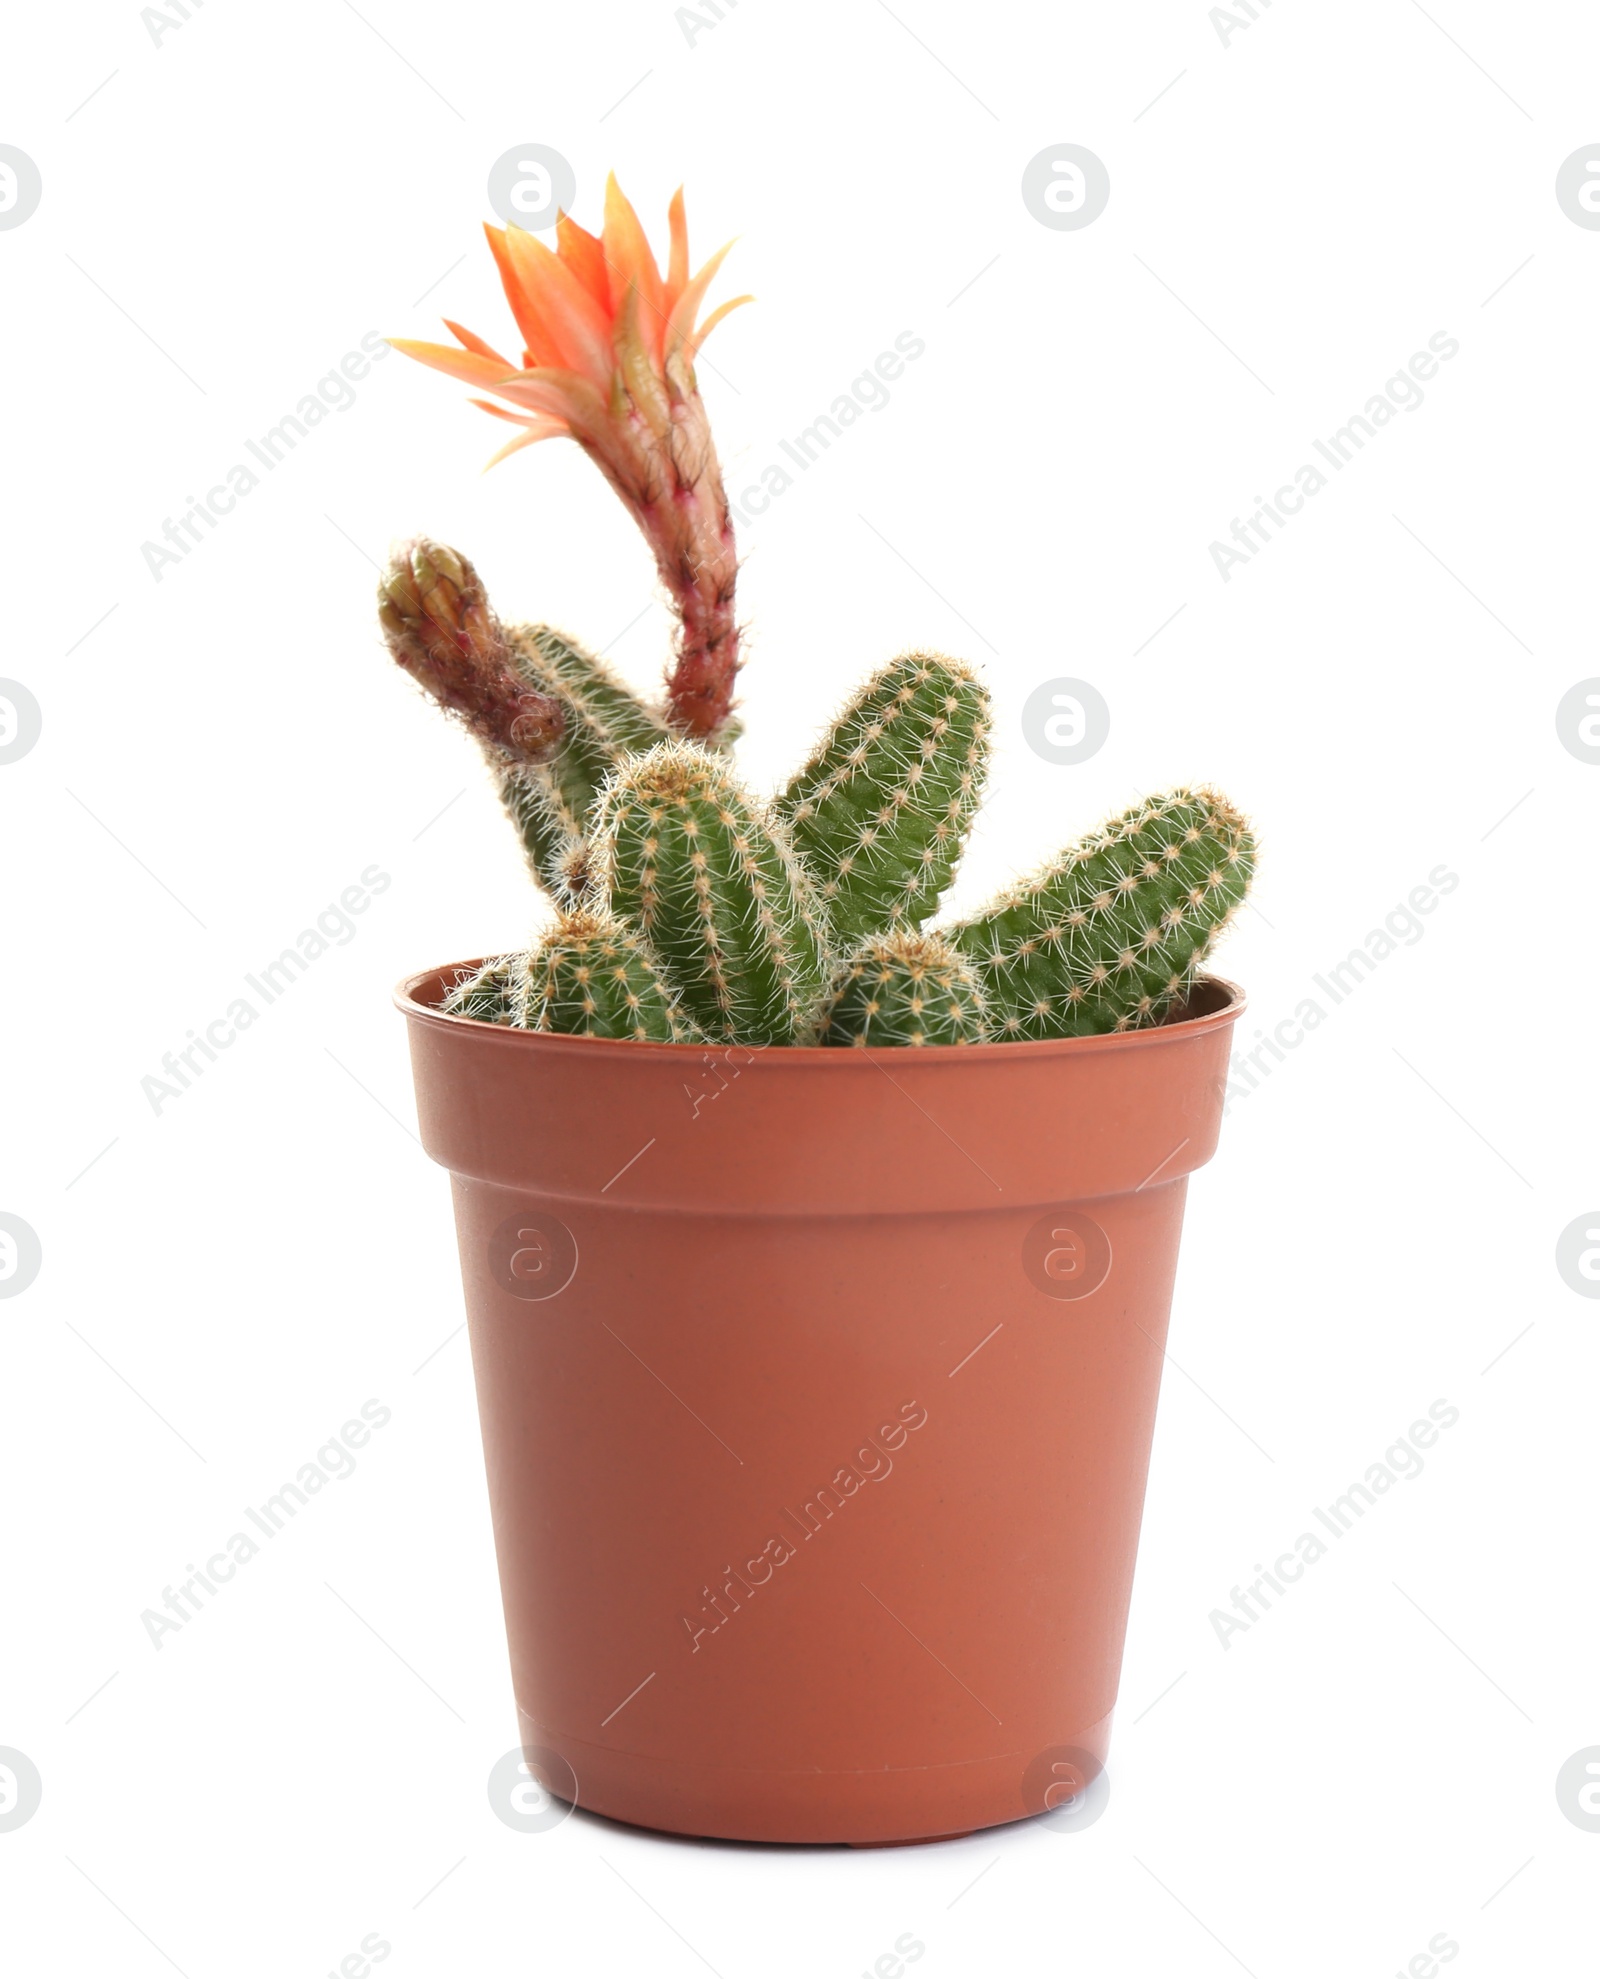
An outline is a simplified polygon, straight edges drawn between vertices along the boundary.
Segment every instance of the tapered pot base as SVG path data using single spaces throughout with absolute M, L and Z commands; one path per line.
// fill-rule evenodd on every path
M 598 1815 L 660 1832 L 733 1841 L 886 1847 L 959 1839 L 976 1831 L 1042 1815 L 1065 1819 L 1068 1801 L 1095 1787 L 1093 1781 L 1066 1770 L 1042 1781 L 1035 1805 L 1024 1803 L 1023 1778 L 1035 1752 L 1018 1750 L 932 1767 L 873 1768 L 841 1773 L 753 1770 L 663 1760 L 558 1736 L 517 1707 L 522 1748 L 548 1790 L 575 1789 L 575 1804 Z M 1098 1723 L 1046 1744 L 1089 1756 L 1103 1770 L 1109 1748 L 1110 1715 Z M 932 1810 L 951 1825 L 930 1832 Z
M 1036 1043 L 874 1051 L 653 1046 L 513 1031 L 439 1013 L 440 971 L 404 986 L 425 1147 L 450 1172 L 521 1746 L 504 1776 L 525 1800 L 531 1771 L 554 1800 L 665 1832 L 759 1842 L 891 1845 L 1027 1819 L 1084 1826 L 1106 1805 L 1109 1722 L 1116 1697 L 1188 1177 L 1215 1149 L 1237 991 L 1203 982 L 1182 1021 L 1131 1034 Z

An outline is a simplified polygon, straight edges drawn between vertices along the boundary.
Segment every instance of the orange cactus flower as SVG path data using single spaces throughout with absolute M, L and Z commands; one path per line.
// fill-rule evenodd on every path
M 712 327 L 750 296 L 740 296 L 699 318 L 707 290 L 732 242 L 690 276 L 686 214 L 681 188 L 669 206 L 670 252 L 663 275 L 636 214 L 612 176 L 607 182 L 603 231 L 597 236 L 560 214 L 555 249 L 514 225 L 485 229 L 524 348 L 520 367 L 473 333 L 445 319 L 460 347 L 392 338 L 393 348 L 507 401 L 515 410 L 480 399 L 472 402 L 522 429 L 488 464 L 545 438 L 570 437 L 594 460 L 643 530 L 679 616 L 680 632 L 668 684 L 668 719 L 691 736 L 714 737 L 729 717 L 739 659 L 734 603 L 737 557 L 721 472 L 695 376 L 695 356 Z

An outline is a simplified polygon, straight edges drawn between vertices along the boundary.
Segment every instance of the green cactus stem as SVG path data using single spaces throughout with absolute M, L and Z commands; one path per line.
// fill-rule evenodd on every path
M 818 1020 L 816 1041 L 824 1046 L 912 1047 L 980 1042 L 987 1034 L 985 998 L 977 970 L 968 958 L 937 933 L 900 929 L 868 938 L 838 969 Z
M 921 925 L 951 880 L 980 800 L 989 747 L 989 694 L 968 666 L 936 654 L 913 652 L 893 661 L 860 690 L 775 805 L 776 814 L 788 824 L 796 849 L 819 880 L 837 940 L 846 941 L 895 925 Z
M 542 763 L 556 750 L 563 733 L 562 707 L 551 695 L 525 680 L 473 566 L 459 552 L 420 538 L 395 552 L 379 586 L 379 617 L 392 657 L 448 711 L 461 719 L 502 770 Z
M 1179 787 L 1130 809 L 1003 895 L 987 911 L 944 932 L 979 967 L 995 1039 L 1062 1037 L 1131 1029 L 1161 1022 L 1185 995 L 1205 957 L 1246 894 L 1255 863 L 1255 834 L 1226 798 L 1207 788 Z
M 440 1006 L 445 1013 L 464 1016 L 480 1021 L 505 1025 L 512 1024 L 514 991 L 522 973 L 522 957 L 503 956 L 490 959 L 473 972 L 459 978 L 446 994 Z
M 669 1043 L 698 1041 L 702 1036 L 682 1007 L 642 939 L 608 913 L 589 908 L 569 909 L 521 963 L 511 1020 L 517 1028 L 603 1038 Z
M 555 880 L 558 862 L 568 846 L 582 837 L 580 824 L 567 807 L 544 765 L 511 767 L 503 773 L 500 785 L 501 803 L 521 839 L 529 867 L 536 882 L 560 900 L 562 896 Z
M 555 865 L 572 841 L 585 832 L 598 791 L 623 758 L 668 738 L 669 729 L 604 662 L 565 635 L 544 624 L 513 628 L 510 637 L 512 660 L 528 685 L 560 706 L 564 720 L 563 738 L 548 760 L 535 767 L 510 768 L 502 779 L 501 798 L 524 843 L 535 878 L 559 899 L 564 898 Z
M 642 752 L 669 738 L 670 730 L 605 663 L 565 635 L 546 625 L 516 627 L 510 635 L 516 662 L 530 686 L 558 701 L 564 712 L 564 738 L 547 765 L 547 773 L 580 830 L 602 784 L 625 756 Z
M 593 832 L 597 864 L 610 906 L 646 935 L 692 1015 L 712 1037 L 750 1043 L 792 1043 L 822 992 L 827 942 L 826 914 L 780 827 L 771 823 L 721 759 L 695 745 L 674 739 L 624 763 L 602 795 Z

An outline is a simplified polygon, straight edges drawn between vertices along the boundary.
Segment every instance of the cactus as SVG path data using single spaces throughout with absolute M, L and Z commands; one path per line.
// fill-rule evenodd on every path
M 571 844 L 581 841 L 581 824 L 567 806 L 544 765 L 507 767 L 501 775 L 500 793 L 505 812 L 520 836 L 532 877 L 559 901 L 565 899 L 559 875 L 560 861 Z
M 565 896 L 557 864 L 570 845 L 586 831 L 599 788 L 627 755 L 647 749 L 671 734 L 666 725 L 601 661 L 565 635 L 543 624 L 514 628 L 510 635 L 511 659 L 527 684 L 559 705 L 564 721 L 562 738 L 548 759 L 534 766 L 513 766 L 502 777 L 502 801 L 521 835 L 536 879 L 560 900 Z
M 515 628 L 510 635 L 517 666 L 529 685 L 560 703 L 565 719 L 563 739 L 543 769 L 578 828 L 582 828 L 601 785 L 626 755 L 641 752 L 670 737 L 669 728 L 604 663 L 567 636 L 542 624 Z
M 640 937 L 604 911 L 583 908 L 567 911 L 519 966 L 509 1022 L 518 1028 L 604 1038 L 667 1043 L 693 1042 L 701 1038 Z
M 566 909 L 595 904 L 601 902 L 602 894 L 599 878 L 595 870 L 594 848 L 587 838 L 576 837 L 566 841 L 549 863 L 547 883 L 558 905 Z
M 1201 962 L 1245 895 L 1254 866 L 1255 838 L 1244 818 L 1218 792 L 1180 787 L 1135 806 L 998 899 L 988 910 L 945 931 L 949 939 L 977 965 L 989 1006 L 992 1036 L 1007 1039 L 1077 1036 L 1159 1023 L 1189 989 Z
M 790 1043 L 807 1021 L 823 986 L 827 938 L 825 912 L 783 832 L 739 785 L 724 762 L 693 744 L 671 740 L 624 764 L 602 795 L 593 835 L 598 873 L 611 908 L 645 933 L 691 1014 L 711 1036 L 749 1043 Z
M 966 845 L 987 771 L 991 715 L 985 686 L 966 664 L 924 651 L 901 655 L 858 691 L 781 794 L 764 807 L 728 769 L 740 635 L 733 608 L 737 563 L 727 501 L 693 365 L 704 336 L 738 300 L 699 317 L 724 249 L 691 278 L 682 192 L 670 204 L 670 253 L 663 272 L 613 178 L 599 236 L 559 215 L 554 250 L 513 225 L 487 233 L 520 337 L 520 365 L 452 322 L 457 347 L 393 340 L 398 348 L 509 403 L 475 402 L 517 428 L 497 459 L 545 438 L 570 437 L 600 469 L 645 536 L 679 622 L 663 705 L 648 707 L 600 660 L 551 626 L 501 627 L 468 560 L 426 540 L 407 546 L 384 577 L 380 613 L 391 653 L 483 745 L 536 877 L 561 910 L 557 928 L 526 958 L 496 958 L 451 988 L 442 1007 L 489 1021 L 615 1037 L 902 1046 L 1080 1036 L 1159 1023 L 1174 1012 L 1250 883 L 1256 852 L 1252 830 L 1220 795 L 1180 788 L 1136 806 L 956 926 L 924 933 Z
M 985 998 L 978 972 L 969 959 L 938 934 L 896 929 L 867 939 L 838 970 L 817 1021 L 816 1042 L 828 1046 L 890 1047 L 962 1044 L 980 1041 L 987 1035 Z
M 508 1025 L 512 1023 L 514 991 L 523 969 L 523 958 L 516 955 L 491 958 L 475 971 L 460 976 L 446 994 L 440 1006 L 444 1012 L 486 1022 Z
M 980 800 L 988 753 L 989 695 L 969 667 L 936 654 L 910 653 L 883 669 L 850 701 L 803 769 L 793 778 L 774 809 L 790 826 L 795 848 L 817 874 L 836 937 L 844 941 L 902 923 L 920 926 L 948 885 Z
M 379 587 L 380 622 L 393 657 L 450 713 L 460 718 L 488 753 L 504 770 L 545 762 L 558 747 L 564 729 L 559 702 L 526 682 L 472 564 L 457 552 L 423 538 L 396 551 Z

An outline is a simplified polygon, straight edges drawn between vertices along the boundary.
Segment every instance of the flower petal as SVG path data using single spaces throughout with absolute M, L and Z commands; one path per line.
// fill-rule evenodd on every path
M 544 437 L 571 436 L 566 421 L 547 416 L 513 412 L 488 400 L 472 399 L 469 403 L 505 421 L 530 429 L 539 429 L 534 437 Z
M 504 230 L 486 224 L 484 230 L 495 259 L 504 292 L 533 364 L 547 364 L 558 361 L 559 354 L 530 296 L 525 292 L 512 258 Z
M 559 437 L 572 437 L 571 430 L 564 421 L 543 416 L 519 414 L 485 400 L 473 399 L 471 403 L 483 410 L 522 429 L 519 435 L 497 450 L 485 464 L 484 472 L 518 450 L 543 440 Z
M 733 310 L 756 299 L 753 294 L 745 294 L 723 303 L 704 320 L 685 342 L 684 353 L 688 360 L 692 362 L 702 343 L 713 328 Z
M 669 207 L 670 255 L 665 287 L 665 304 L 669 314 L 687 284 L 689 272 L 687 223 L 683 191 L 682 186 L 675 192 Z
M 498 395 L 532 411 L 566 421 L 580 438 L 605 431 L 608 421 L 606 396 L 589 380 L 572 372 L 548 366 L 511 375 L 491 387 Z
M 442 319 L 446 327 L 467 350 L 494 361 L 506 372 L 517 368 L 477 335 L 450 319 Z
M 482 388 L 497 389 L 510 367 L 502 360 L 484 356 L 469 350 L 460 350 L 451 346 L 407 339 L 389 339 L 392 348 L 451 376 Z
M 659 353 L 667 316 L 663 286 L 656 261 L 637 215 L 611 174 L 607 180 L 603 236 L 613 317 L 619 313 L 630 284 L 639 291 L 642 332 Z
M 521 449 L 545 439 L 570 436 L 566 427 L 558 423 L 532 428 L 509 441 L 495 452 L 484 465 L 483 473 Z
M 564 213 L 557 216 L 558 253 L 586 290 L 606 314 L 610 315 L 610 298 L 604 251 L 600 240 Z
M 506 227 L 506 245 L 516 277 L 546 328 L 560 367 L 586 376 L 603 387 L 611 374 L 610 321 L 568 265 L 536 237 L 514 226 Z
M 711 257 L 687 285 L 673 307 L 666 331 L 665 348 L 670 353 L 687 339 L 694 329 L 694 321 L 709 286 L 725 257 L 735 243 L 731 239 Z

